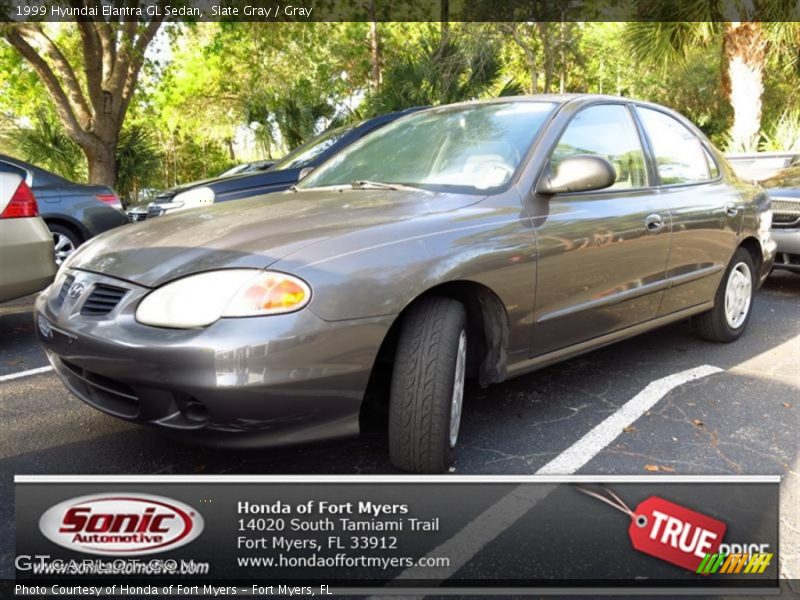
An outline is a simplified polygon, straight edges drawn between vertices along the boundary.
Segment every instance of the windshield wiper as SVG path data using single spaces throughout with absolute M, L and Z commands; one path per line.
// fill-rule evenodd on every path
M 417 192 L 432 193 L 428 190 L 423 189 L 398 183 L 388 183 L 365 180 L 353 181 L 351 187 L 354 189 L 360 189 L 371 190 L 369 189 L 382 190 L 409 191 Z

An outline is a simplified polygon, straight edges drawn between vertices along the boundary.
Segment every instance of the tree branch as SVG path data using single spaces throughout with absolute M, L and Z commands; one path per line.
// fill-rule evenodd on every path
M 146 49 L 153 39 L 161 26 L 163 21 L 163 17 L 155 17 L 144 29 L 139 35 L 135 43 L 120 98 L 119 107 L 119 115 L 120 120 L 125 114 L 125 113 L 134 93 L 140 70 L 143 65 L 145 56 Z
M 56 110 L 73 139 L 79 142 L 87 143 L 91 141 L 92 136 L 83 129 L 76 116 L 66 94 L 63 89 L 59 80 L 49 65 L 23 37 L 17 27 L 10 27 L 5 34 L 6 40 L 28 61 L 42 80 L 52 96 Z
M 84 55 L 84 68 L 87 84 L 89 100 L 92 105 L 94 116 L 102 111 L 102 71 L 103 67 L 101 62 L 104 50 L 100 41 L 98 33 L 94 23 L 87 21 L 78 21 L 78 25 L 83 45 Z
M 52 70 L 60 78 L 61 86 L 70 102 L 74 113 L 84 130 L 90 125 L 92 114 L 73 68 L 60 49 L 44 31 L 39 24 L 26 24 L 18 25 L 20 35 L 38 43 L 52 63 Z

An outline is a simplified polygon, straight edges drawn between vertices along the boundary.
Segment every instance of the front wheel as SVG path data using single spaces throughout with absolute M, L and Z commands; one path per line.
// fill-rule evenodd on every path
M 399 337 L 391 383 L 389 421 L 389 447 L 392 463 L 402 470 L 418 473 L 442 473 L 449 467 L 460 429 L 467 361 L 466 311 L 461 303 L 450 298 L 431 297 L 421 300 L 410 308 L 404 319 Z
M 715 297 L 715 305 L 713 309 L 694 318 L 693 323 L 698 335 L 706 340 L 724 343 L 733 342 L 742 335 L 750 319 L 755 288 L 755 266 L 751 255 L 745 248 L 739 248 L 734 255 L 723 277 Z

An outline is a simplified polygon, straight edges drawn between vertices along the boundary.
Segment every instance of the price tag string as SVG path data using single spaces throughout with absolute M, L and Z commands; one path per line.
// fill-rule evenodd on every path
M 602 489 L 610 498 L 587 488 L 577 487 L 578 491 L 603 502 L 615 509 L 627 515 L 636 522 L 639 527 L 643 527 L 646 523 L 646 518 L 642 516 L 638 517 L 620 497 L 610 489 L 604 487 Z

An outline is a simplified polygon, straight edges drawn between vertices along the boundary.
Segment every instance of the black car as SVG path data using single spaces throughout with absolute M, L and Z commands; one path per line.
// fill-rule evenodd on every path
M 218 177 L 227 177 L 235 175 L 247 174 L 257 172 L 265 171 L 273 166 L 278 161 L 274 160 L 261 160 L 263 161 L 258 161 L 240 164 L 233 167 L 220 174 Z
M 415 107 L 366 120 L 354 125 L 345 126 L 327 131 L 295 150 L 266 171 L 221 177 L 186 184 L 161 193 L 153 201 L 136 205 L 128 209 L 128 217 L 131 222 L 137 222 L 169 212 L 288 189 L 299 181 L 302 170 L 314 168 L 367 134 L 403 116 L 420 110 L 425 107 Z
M 97 235 L 127 222 L 119 197 L 111 188 L 105 186 L 77 184 L 45 170 L 20 160 L 0 154 L 0 169 L 16 172 L 27 182 L 38 202 L 39 212 L 54 237 L 56 263 L 60 264 L 65 259 L 84 242 Z

